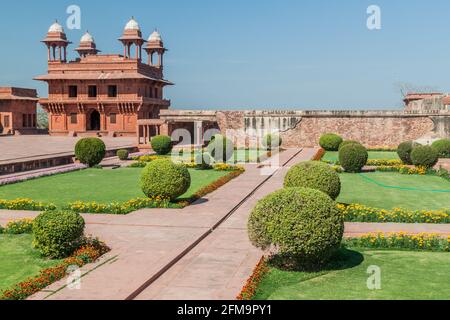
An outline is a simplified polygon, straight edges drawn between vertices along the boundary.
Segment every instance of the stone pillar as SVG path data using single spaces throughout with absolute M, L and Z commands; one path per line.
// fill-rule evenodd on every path
M 203 125 L 202 121 L 195 121 L 194 124 L 194 142 L 196 146 L 200 146 L 203 145 Z

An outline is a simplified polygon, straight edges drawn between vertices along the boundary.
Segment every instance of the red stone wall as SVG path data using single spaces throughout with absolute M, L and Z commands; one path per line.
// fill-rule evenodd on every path
M 322 134 L 330 132 L 337 133 L 347 140 L 355 140 L 360 142 L 369 147 L 397 147 L 401 142 L 419 139 L 432 131 L 434 127 L 432 120 L 427 117 L 407 118 L 389 117 L 369 118 L 303 118 L 299 125 L 295 129 L 282 134 L 285 146 L 302 146 L 307 147 L 316 146 Z
M 367 146 L 372 148 L 381 147 L 387 147 L 391 148 L 396 147 L 403 141 L 418 139 L 430 134 L 435 130 L 435 125 L 429 116 L 425 115 L 413 116 L 380 111 L 381 112 L 368 112 L 365 116 L 363 111 L 359 116 L 356 112 L 340 112 L 338 117 L 331 112 L 327 113 L 301 112 L 295 114 L 291 113 L 286 113 L 286 115 L 293 116 L 298 116 L 300 120 L 296 127 L 288 130 L 282 133 L 283 143 L 284 147 L 310 147 L 317 146 L 321 135 L 325 133 L 333 132 L 341 135 L 344 139 L 360 141 Z M 249 138 L 245 131 L 245 119 L 247 112 L 217 112 L 217 120 L 221 130 L 224 134 L 230 129 L 236 130 L 229 136 L 234 139 L 236 144 L 240 147 L 254 145 L 258 139 L 257 137 Z

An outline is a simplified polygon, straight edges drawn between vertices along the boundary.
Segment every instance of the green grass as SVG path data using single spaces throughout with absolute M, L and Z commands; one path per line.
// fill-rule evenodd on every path
M 38 252 L 31 247 L 32 237 L 31 235 L 0 235 L 0 292 L 10 288 L 17 283 L 27 280 L 29 277 L 33 277 L 39 275 L 40 270 L 54 266 L 60 262 L 60 260 L 50 260 L 42 258 Z
M 338 199 L 339 202 L 348 204 L 355 203 L 377 208 L 386 209 L 401 208 L 413 210 L 437 210 L 446 208 L 450 208 L 450 182 L 437 176 L 405 175 L 397 173 L 389 173 L 378 172 L 374 173 L 354 174 L 344 173 L 340 174 L 342 185 L 341 195 Z M 438 192 L 447 190 L 449 192 Z M 388 187 L 379 186 L 381 184 Z
M 72 202 L 78 201 L 89 202 L 95 201 L 99 203 L 124 202 L 134 198 L 145 197 L 139 186 L 140 175 L 142 170 L 141 168 L 123 168 L 115 170 L 108 170 L 90 169 L 47 177 L 37 179 L 15 184 L 0 187 L 0 199 L 7 200 L 13 200 L 19 198 L 29 198 L 33 200 L 48 203 L 52 203 L 58 206 L 62 206 Z M 191 188 L 181 198 L 189 198 L 200 189 L 210 184 L 229 173 L 210 170 L 201 170 L 189 169 L 192 180 Z
M 380 151 L 369 151 L 369 160 L 378 160 L 382 159 L 391 160 L 399 160 L 399 158 L 396 152 Z M 338 161 L 339 155 L 338 157 L 338 152 L 333 152 L 327 151 L 323 157 L 322 160 L 327 161 L 334 161 L 332 162 Z
M 394 251 L 365 250 L 343 251 L 343 261 L 333 270 L 314 273 L 282 271 L 278 269 L 272 268 L 262 281 L 257 291 L 256 300 L 402 300 L 420 300 L 450 299 L 450 253 Z M 370 266 L 377 266 L 381 268 L 381 290 L 369 290 L 367 286 L 369 275 L 367 271 Z

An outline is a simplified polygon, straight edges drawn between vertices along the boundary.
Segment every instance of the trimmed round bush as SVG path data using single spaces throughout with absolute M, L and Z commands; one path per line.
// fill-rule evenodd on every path
M 418 146 L 413 149 L 411 153 L 411 159 L 413 164 L 418 167 L 432 168 L 436 165 L 439 159 L 439 157 L 438 153 L 435 148 L 434 148 L 430 146 Z
M 232 158 L 234 154 L 234 145 L 232 141 L 224 136 L 217 133 L 214 137 L 209 144 L 207 148 L 208 152 L 216 162 L 226 162 Z
M 213 160 L 211 156 L 207 153 L 202 153 L 204 154 L 198 154 L 195 159 L 195 163 L 196 163 L 198 169 L 205 170 L 210 169 L 213 163 Z
M 33 246 L 40 251 L 42 255 L 52 258 L 64 258 L 72 254 L 79 246 L 82 240 L 85 226 L 85 222 L 80 214 L 70 211 L 48 211 L 39 215 L 33 222 Z
M 282 138 L 277 134 L 269 134 L 265 135 L 262 141 L 262 144 L 264 148 L 270 151 L 281 147 L 282 143 Z
M 343 237 L 344 229 L 344 221 L 338 210 L 334 201 L 326 194 L 318 190 L 303 188 L 286 188 L 275 192 L 258 202 L 250 216 L 248 226 L 250 240 L 256 247 L 266 250 L 273 247 L 278 249 L 278 255 L 297 264 L 297 266 L 304 268 L 314 268 L 325 264 L 339 248 Z
M 338 151 L 340 145 L 343 141 L 343 140 L 339 135 L 332 133 L 328 133 L 323 135 L 322 135 L 320 139 L 320 146 L 327 151 Z
M 191 177 L 187 168 L 182 164 L 176 164 L 167 159 L 158 159 L 149 163 L 142 171 L 140 185 L 142 190 L 147 197 L 152 198 L 160 197 L 168 199 L 172 201 L 177 199 L 180 196 L 187 192 L 191 184 Z
M 118 150 L 117 152 L 117 156 L 120 160 L 124 161 L 128 160 L 129 156 L 129 154 L 128 150 L 122 149 L 123 150 Z
M 435 141 L 432 145 L 432 147 L 438 152 L 439 158 L 450 158 L 450 139 L 442 139 Z
M 354 173 L 361 172 L 361 169 L 367 164 L 368 158 L 368 153 L 366 148 L 360 144 L 348 144 L 340 149 L 339 154 L 339 162 L 346 172 Z
M 329 195 L 334 200 L 339 196 L 341 189 L 341 184 L 339 175 L 326 164 L 318 161 L 306 161 L 298 164 L 292 167 L 288 172 L 285 178 L 284 185 L 286 187 L 309 188 L 319 190 Z
M 97 138 L 84 138 L 79 140 L 75 147 L 75 155 L 78 160 L 82 163 L 92 167 L 99 164 L 104 159 L 106 152 L 106 145 L 101 139 Z
M 165 155 L 170 154 L 173 148 L 173 144 L 171 138 L 172 137 L 161 135 L 157 136 L 156 136 L 151 139 L 151 144 L 153 151 L 154 151 L 159 155 Z
M 340 150 L 342 148 L 347 145 L 352 144 L 356 144 L 363 145 L 360 142 L 352 140 L 346 140 L 344 141 L 340 144 L 338 149 Z
M 412 141 L 407 141 L 402 143 L 398 146 L 397 153 L 402 162 L 407 165 L 411 165 L 413 164 L 411 158 L 411 153 L 414 148 L 419 146 L 421 145 L 417 143 Z

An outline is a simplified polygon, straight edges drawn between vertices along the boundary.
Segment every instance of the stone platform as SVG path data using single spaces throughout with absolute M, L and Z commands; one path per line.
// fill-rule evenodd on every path
M 57 137 L 45 135 L 32 135 L 30 136 L 12 136 L 0 137 L 0 150 L 3 150 L 0 154 L 0 175 L 26 171 L 57 166 L 70 164 L 74 155 L 74 150 L 76 143 L 82 138 L 62 137 Z M 117 138 L 105 137 L 101 139 L 105 142 L 108 151 L 106 156 L 114 156 L 116 151 L 123 148 L 132 151 L 136 151 L 136 138 Z

